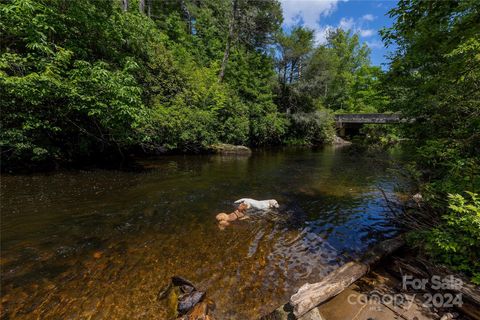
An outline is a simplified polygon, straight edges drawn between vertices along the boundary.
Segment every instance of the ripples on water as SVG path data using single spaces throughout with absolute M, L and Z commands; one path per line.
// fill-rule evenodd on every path
M 320 150 L 286 150 L 279 152 L 258 152 L 249 158 L 242 157 L 200 156 L 167 157 L 142 163 L 149 169 L 139 172 L 105 171 L 72 172 L 29 176 L 2 176 L 1 257 L 2 319 L 60 318 L 65 319 L 91 318 L 96 319 L 165 319 L 167 307 L 156 300 L 156 295 L 172 275 L 180 275 L 191 280 L 217 303 L 216 316 L 220 319 L 251 319 L 270 311 L 287 300 L 302 283 L 316 281 L 343 262 L 364 252 L 367 247 L 380 239 L 392 236 L 396 232 L 378 187 L 393 193 L 400 180 L 388 171 L 390 164 L 383 155 L 375 158 L 352 154 L 348 148 Z M 275 198 L 283 205 L 281 212 L 254 216 L 250 219 L 236 223 L 221 232 L 215 224 L 215 213 L 233 210 L 232 201 L 244 197 L 263 199 Z

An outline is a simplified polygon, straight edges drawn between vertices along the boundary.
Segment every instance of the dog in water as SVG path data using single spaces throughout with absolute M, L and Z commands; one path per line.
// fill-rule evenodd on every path
M 247 204 L 241 203 L 235 211 L 229 214 L 225 213 L 221 213 L 217 214 L 216 218 L 219 224 L 219 227 L 222 229 L 230 224 L 230 222 L 234 221 L 238 219 L 245 219 L 249 217 L 245 215 L 248 208 Z
M 273 199 L 267 200 L 260 200 L 262 201 L 252 199 L 250 198 L 243 198 L 236 201 L 234 202 L 237 204 L 243 204 L 247 205 L 247 209 L 251 208 L 257 210 L 266 210 L 275 208 L 279 208 L 279 205 L 277 201 Z

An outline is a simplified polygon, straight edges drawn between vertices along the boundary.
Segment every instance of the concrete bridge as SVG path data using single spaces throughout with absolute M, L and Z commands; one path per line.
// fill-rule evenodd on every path
M 336 126 L 339 136 L 343 137 L 347 135 L 354 134 L 358 134 L 359 131 L 362 125 L 367 124 L 393 124 L 402 122 L 402 117 L 398 114 L 394 114 L 372 113 L 368 114 L 336 114 L 335 117 Z

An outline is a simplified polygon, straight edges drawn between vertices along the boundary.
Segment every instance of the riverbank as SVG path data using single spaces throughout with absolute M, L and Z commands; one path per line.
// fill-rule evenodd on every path
M 263 320 L 291 320 L 295 319 L 304 320 L 366 320 L 370 319 L 381 320 L 399 319 L 410 320 L 453 320 L 480 320 L 480 305 L 478 300 L 480 296 L 480 289 L 472 284 L 463 276 L 440 267 L 431 265 L 408 247 L 403 247 L 402 249 L 387 257 L 366 274 L 344 289 L 337 295 L 313 308 L 301 317 L 295 317 L 293 307 L 287 304 L 272 313 L 261 318 Z
M 453 320 L 480 320 L 480 305 L 475 300 L 480 292 L 478 288 L 472 290 L 473 285 L 466 282 L 462 285 L 469 288 L 469 294 L 465 294 L 446 287 L 456 285 L 450 279 L 466 280 L 458 274 L 452 274 L 453 278 L 443 275 L 425 274 L 421 277 L 418 272 L 408 267 L 408 261 L 415 262 L 415 257 L 407 247 L 386 258 L 365 275 L 346 288 L 336 296 L 312 309 L 304 315 L 298 318 L 294 316 L 292 307 L 288 304 L 261 319 L 268 320 L 298 319 L 303 320 L 365 320 L 369 319 L 382 320 L 400 319 L 409 320 Z M 447 289 L 439 289 L 435 290 L 431 287 L 437 281 Z M 426 284 L 424 288 L 420 288 L 419 280 Z
M 267 146 L 255 147 L 243 145 L 237 145 L 222 143 L 216 143 L 202 149 L 197 149 L 188 151 L 159 149 L 155 152 L 149 152 L 139 149 L 133 149 L 123 153 L 119 153 L 118 150 L 103 154 L 93 154 L 88 157 L 83 157 L 73 161 L 44 161 L 26 163 L 22 162 L 8 163 L 7 165 L 3 162 L 1 168 L 1 173 L 16 174 L 24 174 L 47 173 L 66 171 L 84 170 L 107 169 L 131 171 L 137 171 L 143 169 L 142 163 L 161 158 L 168 160 L 169 157 L 188 156 L 207 156 L 211 155 L 240 156 L 249 156 L 256 152 L 274 151 L 291 148 L 306 149 L 315 149 L 333 146 L 341 147 L 351 145 L 351 142 L 345 140 L 336 136 L 331 143 L 318 145 L 304 144 L 282 144 Z

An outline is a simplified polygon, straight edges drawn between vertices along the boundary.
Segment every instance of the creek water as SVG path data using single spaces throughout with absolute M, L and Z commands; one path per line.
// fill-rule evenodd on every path
M 338 148 L 329 147 L 317 150 L 293 149 L 255 152 L 249 157 L 203 156 L 169 156 L 140 162 L 144 169 L 133 171 L 97 170 L 28 175 L 3 175 L 1 181 L 1 279 L 2 319 L 166 319 L 168 312 L 166 304 L 157 300 L 157 294 L 172 275 L 179 275 L 193 281 L 216 305 L 215 315 L 219 319 L 255 319 L 284 303 L 303 283 L 317 281 L 340 264 L 361 254 L 376 242 L 394 235 L 397 231 L 394 220 L 379 189 L 383 189 L 392 199 L 403 182 L 393 169 L 392 159 L 398 158 L 395 154 L 360 155 L 348 147 Z M 233 211 L 233 201 L 244 197 L 259 199 L 275 199 L 282 205 L 279 211 L 252 215 L 249 219 L 235 222 L 224 230 L 217 228 L 215 217 L 216 213 Z

